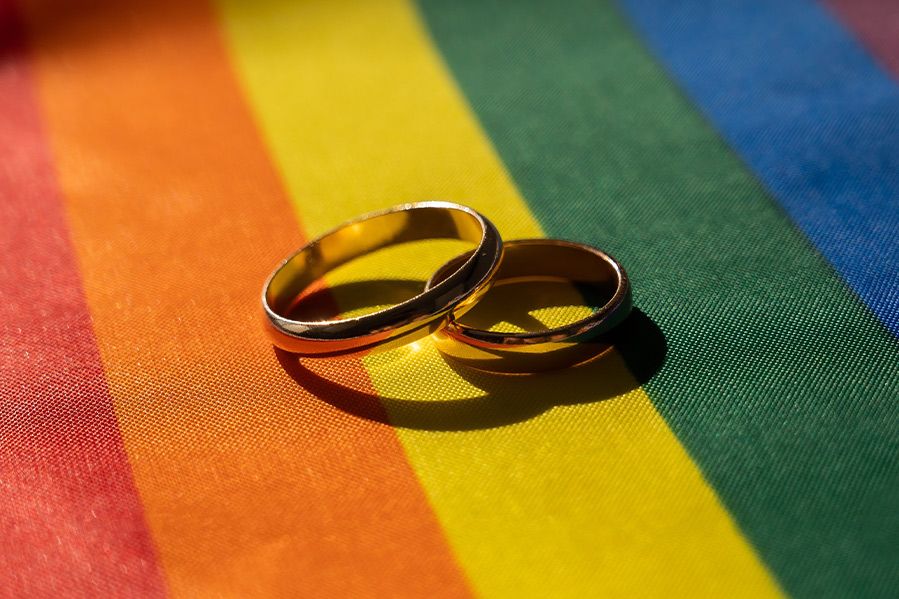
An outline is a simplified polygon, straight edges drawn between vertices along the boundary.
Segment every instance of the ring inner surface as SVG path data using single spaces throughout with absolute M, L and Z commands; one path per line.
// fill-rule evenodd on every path
M 421 207 L 410 210 L 401 210 L 382 214 L 363 220 L 352 222 L 330 232 L 303 248 L 290 258 L 273 276 L 266 291 L 266 301 L 273 313 L 286 318 L 297 300 L 305 290 L 330 271 L 357 258 L 389 246 L 429 239 L 457 239 L 478 244 L 482 241 L 484 230 L 480 220 L 469 212 L 441 207 Z M 459 261 L 453 270 L 448 271 L 445 276 L 449 276 L 463 265 L 464 261 Z
M 559 281 L 566 281 L 574 285 L 589 285 L 611 298 L 617 288 L 619 275 L 610 262 L 601 254 L 582 248 L 565 245 L 509 244 L 496 277 L 496 284 L 506 284 L 522 280 L 549 279 Z
M 581 320 L 575 320 L 558 326 L 520 332 L 490 331 L 482 324 L 497 319 L 491 317 L 503 310 L 511 315 L 521 312 L 524 305 L 532 309 L 532 299 L 528 295 L 526 282 L 544 282 L 563 283 L 577 290 L 585 306 L 593 309 L 588 318 L 614 301 L 620 290 L 621 275 L 612 262 L 604 254 L 584 246 L 541 240 L 523 240 L 506 242 L 504 256 L 494 282 L 494 290 L 486 294 L 479 305 L 475 307 L 460 320 L 455 319 L 455 326 L 470 333 L 477 330 L 489 335 L 539 340 L 557 330 L 564 329 Z M 456 258 L 443 266 L 432 278 L 432 283 L 439 281 L 453 272 L 464 261 L 465 255 Z M 522 283 L 520 293 L 509 295 L 495 288 Z M 508 305 L 504 306 L 494 305 L 496 301 L 522 301 L 520 306 Z M 533 293 L 546 292 L 547 288 L 539 287 Z M 535 318 L 529 318 L 528 322 L 540 324 Z

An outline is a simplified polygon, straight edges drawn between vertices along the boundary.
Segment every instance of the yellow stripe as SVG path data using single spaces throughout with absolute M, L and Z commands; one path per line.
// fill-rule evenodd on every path
M 472 383 L 453 372 L 426 340 L 415 349 L 368 357 L 365 363 L 396 424 L 441 425 L 427 419 L 427 411 L 408 408 L 408 401 L 452 402 L 470 398 L 468 403 L 426 404 L 446 417 L 445 427 L 488 427 L 450 432 L 398 427 L 397 432 L 474 587 L 485 596 L 709 595 L 777 596 L 777 587 L 696 467 L 640 388 L 598 401 L 635 383 L 617 355 L 597 370 L 566 372 L 538 380 Z M 356 214 L 410 200 L 445 199 L 465 202 L 489 214 L 506 238 L 541 235 L 541 231 L 433 50 L 413 8 L 403 0 L 290 2 L 221 0 L 222 12 L 239 71 L 305 227 L 314 234 Z M 435 252 L 423 251 L 410 260 L 374 256 L 353 276 L 422 277 L 439 261 Z M 492 427 L 512 412 L 518 421 Z M 556 406 L 546 398 L 561 397 Z

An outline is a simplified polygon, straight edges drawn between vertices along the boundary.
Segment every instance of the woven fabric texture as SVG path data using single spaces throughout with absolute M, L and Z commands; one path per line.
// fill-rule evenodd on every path
M 0 597 L 892 597 L 899 586 L 899 76 L 896 58 L 899 10 L 891 0 L 710 1 L 289 0 L 0 0 Z M 552 236 L 594 244 L 619 258 L 633 280 L 635 311 L 616 333 L 614 349 L 588 365 L 534 376 L 504 377 L 466 370 L 444 360 L 429 338 L 390 352 L 343 360 L 302 360 L 271 348 L 258 303 L 262 282 L 278 261 L 317 234 L 361 213 L 428 198 L 462 202 L 486 213 L 506 239 Z M 442 241 L 397 246 L 346 265 L 327 277 L 330 299 L 350 314 L 409 297 L 461 245 Z M 523 285 L 482 316 L 496 329 L 512 330 L 578 318 L 589 301 L 572 288 L 544 292 Z

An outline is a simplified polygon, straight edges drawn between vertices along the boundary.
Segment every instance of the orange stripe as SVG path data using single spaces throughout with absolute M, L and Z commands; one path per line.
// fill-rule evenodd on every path
M 262 331 L 257 303 L 260 283 L 276 261 L 300 242 L 295 219 L 237 88 L 211 12 L 206 6 L 173 1 L 121 4 L 112 0 L 93 2 L 88 9 L 73 1 L 33 0 L 28 6 L 35 39 L 41 95 L 100 349 L 141 499 L 174 594 L 181 595 L 454 596 L 467 593 L 466 585 L 392 428 L 351 416 L 304 392 L 284 373 Z M 371 387 L 360 364 L 355 362 L 330 376 Z
M 36 101 L 30 53 L 18 12 L 10 0 L 0 0 L 0 154 L 3 158 L 0 170 L 0 597 L 121 596 L 127 591 L 143 598 L 164 597 L 166 589 L 115 416 L 84 295 L 50 151 Z

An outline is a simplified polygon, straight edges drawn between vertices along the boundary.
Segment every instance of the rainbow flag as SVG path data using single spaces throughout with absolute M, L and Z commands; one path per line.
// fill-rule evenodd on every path
M 899 7 L 894 0 L 569 0 L 257 0 L 0 0 L 0 597 L 45 597 L 895 597 L 899 576 Z M 258 295 L 269 269 L 307 239 L 362 212 L 426 198 L 463 202 L 488 214 L 507 239 L 548 235 L 592 243 L 614 254 L 630 272 L 638 312 L 615 352 L 595 365 L 526 379 L 461 376 L 426 339 L 412 350 L 309 365 L 303 377 L 276 355 L 263 329 Z M 426 277 L 434 263 L 424 254 L 366 262 L 369 277 Z

